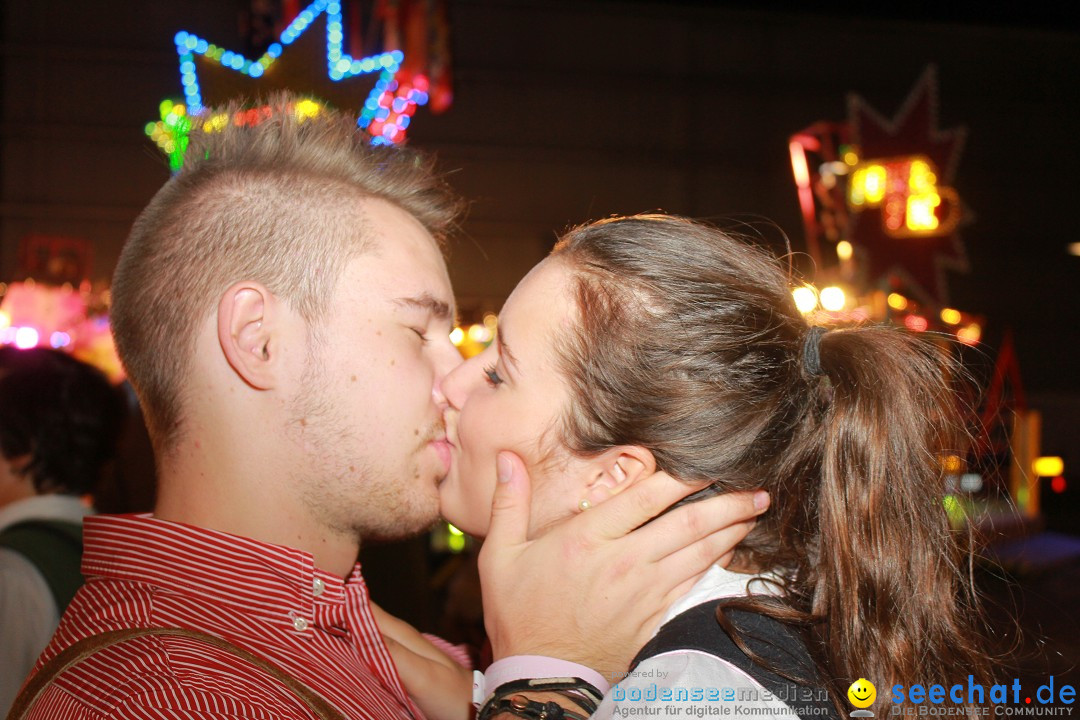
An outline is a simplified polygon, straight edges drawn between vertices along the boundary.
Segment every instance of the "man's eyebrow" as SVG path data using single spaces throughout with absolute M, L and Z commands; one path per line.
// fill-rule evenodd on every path
M 454 317 L 454 311 L 452 305 L 435 297 L 429 293 L 423 293 L 416 296 L 398 298 L 393 301 L 396 305 L 413 309 L 418 309 L 430 312 L 436 318 L 442 320 L 452 320 Z

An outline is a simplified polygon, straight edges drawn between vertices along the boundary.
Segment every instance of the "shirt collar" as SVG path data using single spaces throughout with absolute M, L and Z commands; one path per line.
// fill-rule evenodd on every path
M 746 596 L 751 594 L 762 595 L 779 595 L 781 591 L 779 586 L 780 576 L 774 573 L 763 573 L 754 575 L 733 572 L 718 565 L 712 565 L 687 593 L 670 606 L 656 629 L 680 614 L 692 608 L 709 601 L 729 597 Z
M 358 563 L 346 579 L 315 567 L 313 555 L 304 551 L 192 525 L 158 519 L 148 514 L 134 515 L 98 515 L 85 520 L 83 575 L 148 583 L 164 590 L 199 597 L 200 602 L 221 604 L 280 619 L 285 613 L 311 618 L 315 604 L 343 604 L 350 593 L 368 593 Z

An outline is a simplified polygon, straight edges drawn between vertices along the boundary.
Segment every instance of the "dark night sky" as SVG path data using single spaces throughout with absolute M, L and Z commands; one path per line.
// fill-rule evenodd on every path
M 1068 3 L 962 2 L 922 3 L 811 3 L 777 0 L 766 2 L 729 0 L 725 2 L 681 2 L 681 6 L 694 9 L 724 7 L 759 15 L 773 14 L 841 23 L 857 18 L 875 22 L 895 22 L 900 33 L 925 24 L 991 35 L 1001 30 L 1067 38 L 1074 51 L 1056 64 L 1014 53 L 1005 45 L 997 56 L 983 55 L 970 61 L 983 63 L 984 86 L 976 89 L 956 85 L 958 56 L 938 61 L 940 128 L 965 127 L 968 135 L 954 182 L 973 218 L 960 230 L 971 272 L 949 274 L 949 289 L 954 305 L 987 316 L 987 352 L 994 354 L 1005 331 L 1014 333 L 1026 390 L 1038 397 L 1070 395 L 1080 411 L 1080 258 L 1068 254 L 1068 245 L 1080 241 L 1075 210 L 1080 192 L 1080 143 L 1075 134 L 1080 122 L 1080 20 Z M 850 90 L 864 95 L 877 110 L 891 119 L 908 92 L 900 88 L 889 94 L 853 86 Z M 995 78 L 1028 85 L 1023 97 L 1011 97 L 996 88 Z M 826 119 L 843 120 L 843 98 L 836 97 L 837 113 Z M 800 225 L 783 223 L 798 243 L 801 238 Z

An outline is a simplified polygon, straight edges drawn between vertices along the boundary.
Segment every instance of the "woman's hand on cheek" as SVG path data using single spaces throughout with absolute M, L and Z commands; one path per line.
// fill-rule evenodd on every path
M 495 659 L 515 655 L 546 655 L 587 665 L 607 677 L 625 671 L 638 649 L 650 638 L 667 607 L 691 588 L 710 565 L 729 553 L 753 527 L 754 519 L 768 507 L 768 497 L 764 492 L 728 494 L 680 507 L 643 527 L 639 527 L 697 488 L 675 481 L 663 472 L 653 474 L 596 507 L 564 521 L 536 540 L 527 540 L 530 511 L 530 482 L 521 459 L 506 452 L 499 454 L 498 481 L 493 501 L 491 525 L 479 558 L 485 620 Z

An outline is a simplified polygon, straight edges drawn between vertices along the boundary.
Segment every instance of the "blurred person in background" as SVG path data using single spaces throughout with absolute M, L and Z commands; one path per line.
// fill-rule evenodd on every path
M 56 628 L 60 616 L 82 582 L 80 571 L 83 517 L 92 512 L 89 500 L 115 453 L 127 410 L 121 396 L 100 371 L 58 350 L 35 348 L 26 351 L 4 346 L 0 352 L 0 585 L 0 714 L 6 712 L 19 687 Z

